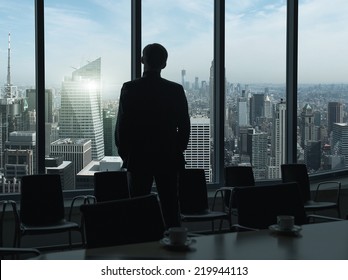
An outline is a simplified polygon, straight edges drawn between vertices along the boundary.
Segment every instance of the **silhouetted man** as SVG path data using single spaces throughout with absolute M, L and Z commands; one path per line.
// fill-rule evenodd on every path
M 149 44 L 143 50 L 142 62 L 144 66 L 144 72 L 141 78 L 124 83 L 121 91 L 115 135 L 115 141 L 120 155 L 124 162 L 123 167 L 127 168 L 131 195 L 136 196 L 150 194 L 154 179 L 157 188 L 166 227 L 179 226 L 180 220 L 177 191 L 178 171 L 184 168 L 185 163 L 183 153 L 188 144 L 190 132 L 190 121 L 186 96 L 181 85 L 164 79 L 160 77 L 161 70 L 165 68 L 168 55 L 166 50 L 161 44 Z

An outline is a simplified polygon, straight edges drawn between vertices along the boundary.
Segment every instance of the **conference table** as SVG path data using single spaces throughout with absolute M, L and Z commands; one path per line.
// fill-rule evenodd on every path
M 100 248 L 70 250 L 43 254 L 37 259 L 50 260 L 109 260 L 113 259 L 132 260 L 166 260 L 170 259 L 177 260 L 269 260 L 348 260 L 348 220 L 320 223 L 314 223 L 301 226 L 301 230 L 296 234 L 285 234 L 275 232 L 269 229 L 256 231 L 219 233 L 192 237 L 192 244 L 186 248 L 173 248 L 165 246 L 158 241 Z

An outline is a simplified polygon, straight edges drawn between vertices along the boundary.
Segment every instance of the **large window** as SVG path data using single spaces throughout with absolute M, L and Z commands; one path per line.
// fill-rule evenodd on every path
M 348 2 L 341 0 L 326 1 L 318 0 L 299 0 L 299 40 L 298 47 L 299 51 L 298 84 L 298 144 L 297 155 L 298 161 L 306 164 L 310 173 L 326 172 L 346 168 L 348 164 L 348 150 L 347 146 L 348 134 L 347 117 L 348 83 L 348 60 L 347 56 L 348 48 Z
M 0 166 L 0 194 L 9 193 L 17 193 L 19 190 L 19 184 L 17 179 L 26 174 L 37 171 L 34 167 L 36 163 L 35 158 L 35 146 L 36 132 L 35 123 L 36 115 L 34 106 L 35 102 L 30 93 L 35 83 L 35 68 L 34 5 L 34 1 L 20 0 L 16 1 L 10 0 L 2 0 L 0 4 L 0 86 Z
M 130 79 L 131 75 L 131 38 L 130 1 L 126 0 L 118 1 L 68 1 L 45 0 L 45 25 L 46 89 L 47 101 L 46 148 L 48 172 L 60 172 L 75 177 L 64 189 L 75 189 L 94 187 L 86 179 L 92 171 L 98 169 L 100 161 L 107 157 L 116 156 L 113 133 L 115 125 L 119 92 L 123 82 Z
M 192 130 L 189 147 L 185 154 L 188 168 L 205 168 L 208 182 L 223 184 L 223 167 L 227 165 L 252 165 L 256 180 L 280 179 L 280 164 L 291 161 L 304 162 L 312 173 L 343 169 L 348 165 L 348 113 L 346 103 L 348 91 L 348 62 L 346 57 L 348 42 L 347 4 L 345 0 L 303 0 L 296 1 L 178 0 L 159 1 L 153 0 L 132 1 L 60 0 L 3 0 L 0 4 L 0 74 L 1 88 L 0 175 L 1 193 L 19 193 L 21 176 L 38 172 L 59 173 L 68 178 L 65 190 L 93 188 L 93 171 L 99 170 L 104 158 L 118 156 L 113 138 L 120 90 L 123 83 L 139 75 L 140 64 L 139 52 L 146 44 L 157 42 L 163 44 L 169 52 L 168 64 L 162 73 L 163 77 L 184 85 L 191 115 Z M 37 25 L 35 25 L 35 9 L 43 4 L 44 14 L 37 9 Z M 296 40 L 297 6 L 299 11 L 298 24 L 298 46 Z M 44 101 L 46 106 L 36 106 Z
M 159 43 L 163 45 L 167 48 L 169 54 L 167 66 L 162 72 L 162 77 L 172 80 L 183 85 L 188 100 L 191 119 L 191 135 L 188 148 L 185 152 L 186 168 L 204 168 L 206 173 L 207 181 L 211 183 L 213 176 L 212 148 L 214 139 L 212 138 L 214 128 L 212 106 L 213 82 L 213 20 L 214 4 L 212 0 L 207 0 L 179 1 L 175 0 L 165 1 L 142 0 L 142 41 L 143 47 L 150 43 Z
M 285 162 L 285 137 L 284 133 L 285 121 L 284 114 L 278 113 L 285 110 L 286 52 L 286 1 L 226 1 L 226 40 L 226 75 L 225 150 L 225 165 L 253 165 L 255 180 L 280 178 L 280 164 Z

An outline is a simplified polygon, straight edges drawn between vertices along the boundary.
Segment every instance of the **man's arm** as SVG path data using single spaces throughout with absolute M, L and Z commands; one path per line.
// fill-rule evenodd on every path
M 189 141 L 190 133 L 190 118 L 188 109 L 188 105 L 184 90 L 183 89 L 181 85 L 180 90 L 180 97 L 179 112 L 178 132 L 179 138 L 180 147 L 182 151 L 186 150 Z
M 126 114 L 124 106 L 124 97 L 126 90 L 124 85 L 121 90 L 121 94 L 120 95 L 118 112 L 116 124 L 115 135 L 115 143 L 118 149 L 118 152 L 123 161 L 126 162 L 127 158 L 128 151 L 127 144 L 128 142 L 127 137 L 127 121 Z

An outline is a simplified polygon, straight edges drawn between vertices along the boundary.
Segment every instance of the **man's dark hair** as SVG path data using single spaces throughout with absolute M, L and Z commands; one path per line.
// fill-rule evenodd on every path
M 165 67 L 168 56 L 168 53 L 166 49 L 161 45 L 157 43 L 153 43 L 146 46 L 143 50 L 143 58 L 146 63 L 152 68 L 161 69 Z

